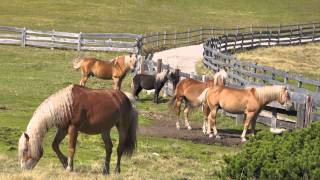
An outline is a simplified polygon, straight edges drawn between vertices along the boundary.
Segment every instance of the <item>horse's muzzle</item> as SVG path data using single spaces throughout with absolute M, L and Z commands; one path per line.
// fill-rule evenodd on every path
M 293 110 L 294 106 L 294 103 L 291 101 L 289 101 L 285 103 L 284 106 L 287 111 Z

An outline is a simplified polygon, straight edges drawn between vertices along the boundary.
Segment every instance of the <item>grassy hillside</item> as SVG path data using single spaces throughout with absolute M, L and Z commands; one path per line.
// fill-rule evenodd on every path
M 163 0 L 159 1 L 153 0 L 141 0 L 137 1 L 129 0 L 90 0 L 92 1 L 80 0 L 76 1 L 70 0 L 33 0 L 29 1 L 17 0 L 2 0 L 0 4 L 0 25 L 6 25 L 31 28 L 43 30 L 49 30 L 54 29 L 58 31 L 87 32 L 129 32 L 140 33 L 166 30 L 185 29 L 189 27 L 198 27 L 204 25 L 211 25 L 223 27 L 234 27 L 238 24 L 242 26 L 254 24 L 254 25 L 277 24 L 281 23 L 284 24 L 311 21 L 319 21 L 320 13 L 320 4 L 318 0 L 281 0 L 283 1 L 273 0 L 258 1 L 252 0 L 204 0 L 200 1 L 188 0 Z
M 315 44 L 310 44 L 299 46 L 285 46 L 265 48 L 260 48 L 250 51 L 248 51 L 236 54 L 237 57 L 242 60 L 256 62 L 256 63 L 268 66 L 298 74 L 300 74 L 311 79 L 315 79 L 320 80 L 320 43 L 313 43 Z

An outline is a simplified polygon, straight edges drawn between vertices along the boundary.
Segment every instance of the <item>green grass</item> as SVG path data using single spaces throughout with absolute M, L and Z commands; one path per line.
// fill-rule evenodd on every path
M 50 130 L 45 139 L 44 144 L 45 154 L 34 171 L 27 173 L 20 173 L 17 155 L 17 146 L 18 140 L 21 134 L 25 129 L 36 107 L 45 99 L 56 91 L 70 84 L 79 82 L 81 75 L 80 71 L 75 71 L 72 67 L 71 59 L 77 55 L 77 51 L 52 50 L 26 47 L 28 48 L 24 48 L 13 46 L 0 46 L 0 70 L 1 74 L 0 79 L 0 158 L 2 162 L 0 166 L 0 178 L 16 178 L 21 179 L 25 178 L 38 179 L 42 179 L 56 177 L 60 179 L 65 178 L 93 178 L 91 177 L 103 178 L 100 175 L 105 151 L 100 135 L 90 136 L 81 133 L 78 140 L 77 150 L 75 160 L 75 167 L 76 173 L 69 174 L 64 172 L 60 164 L 51 147 L 51 143 L 53 139 L 55 131 L 54 129 Z M 210 179 L 215 176 L 214 172 L 219 172 L 224 165 L 222 156 L 236 153 L 240 149 L 233 147 L 226 147 L 215 145 L 208 145 L 196 144 L 179 140 L 143 137 L 139 137 L 138 151 L 132 159 L 124 158 L 123 163 L 123 174 L 120 176 L 111 176 L 114 178 L 124 178 L 129 177 L 133 179 L 148 178 L 156 179 L 160 177 L 169 178 L 188 178 L 193 177 L 206 178 Z M 168 105 L 164 103 L 156 105 L 151 101 L 153 96 L 141 93 L 141 101 L 136 104 L 139 110 L 155 112 L 168 112 Z M 111 87 L 111 81 L 90 78 L 86 86 L 96 88 L 102 88 Z M 92 56 L 103 59 L 110 59 L 119 54 L 113 53 L 97 53 L 83 52 L 83 55 Z M 112 139 L 114 143 L 114 151 L 112 159 L 112 170 L 115 166 L 115 158 L 118 135 L 114 130 L 112 133 Z M 140 125 L 153 123 L 153 120 L 148 117 L 140 116 L 139 121 Z M 124 82 L 124 90 L 130 91 L 131 76 L 128 76 Z M 195 112 L 192 116 L 192 121 L 203 121 L 200 112 Z M 62 150 L 66 153 L 66 140 L 62 144 Z M 163 101 L 167 101 L 170 99 L 165 97 Z
M 320 4 L 318 0 L 284 0 L 280 1 L 276 0 L 257 1 L 253 0 L 204 0 L 200 1 L 188 0 L 163 0 L 159 1 L 153 0 L 142 0 L 138 1 L 128 0 L 120 0 L 116 1 L 110 0 L 93 0 L 89 1 L 81 0 L 76 1 L 70 0 L 32 0 L 28 1 L 18 0 L 2 0 L 0 6 L 0 24 L 12 26 L 25 27 L 42 30 L 49 30 L 77 32 L 128 32 L 137 33 L 152 32 L 168 30 L 185 30 L 190 27 L 210 26 L 212 25 L 222 27 L 234 27 L 238 24 L 241 26 L 275 24 L 273 25 L 303 22 L 319 21 L 320 13 Z

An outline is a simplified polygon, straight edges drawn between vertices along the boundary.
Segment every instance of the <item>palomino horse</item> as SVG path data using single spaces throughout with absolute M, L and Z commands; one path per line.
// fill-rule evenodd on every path
M 278 101 L 281 105 L 285 104 L 285 107 L 288 108 L 292 106 L 288 89 L 284 86 L 277 86 L 269 86 L 254 88 L 248 88 L 242 89 L 223 86 L 215 86 L 207 89 L 202 93 L 201 97 L 205 97 L 204 101 L 208 106 L 210 110 L 210 114 L 208 116 L 209 125 L 207 129 L 210 138 L 211 137 L 216 136 L 217 139 L 221 137 L 217 134 L 216 121 L 216 115 L 218 108 L 221 108 L 227 112 L 235 114 L 246 114 L 246 119 L 244 123 L 244 128 L 240 138 L 242 142 L 246 141 L 245 135 L 249 125 L 251 122 L 251 126 L 254 136 L 255 132 L 256 119 L 263 107 L 272 101 Z M 213 133 L 212 135 L 211 128 L 213 128 Z
M 106 150 L 106 155 L 103 173 L 109 175 L 109 167 L 112 150 L 112 142 L 110 136 L 110 131 L 113 126 L 117 127 L 119 134 L 119 144 L 117 150 L 117 159 L 116 172 L 120 174 L 120 163 L 122 154 L 131 156 L 136 147 L 136 133 L 138 114 L 126 95 L 120 91 L 111 89 L 99 90 L 91 89 L 75 85 L 71 85 L 52 95 L 40 104 L 34 113 L 29 123 L 25 132 L 21 136 L 19 142 L 19 156 L 22 169 L 32 170 L 42 156 L 43 152 L 42 143 L 45 135 L 51 127 L 59 128 L 52 144 L 52 148 L 56 153 L 64 168 L 68 171 L 73 171 L 73 158 L 75 153 L 78 133 L 79 131 L 90 135 L 97 134 L 101 134 Z M 60 152 L 59 145 L 68 133 L 69 137 L 68 158 Z
M 121 89 L 121 84 L 123 79 L 124 79 L 127 72 L 134 69 L 137 61 L 134 55 L 130 54 L 129 56 L 121 56 L 114 59 L 110 61 L 104 61 L 93 58 L 77 58 L 73 60 L 73 66 L 76 70 L 81 68 L 82 74 L 82 78 L 79 84 L 82 86 L 85 86 L 87 79 L 91 76 L 95 76 L 102 79 L 113 79 L 114 87 L 114 89 L 119 90 Z
M 153 101 L 154 102 L 158 104 L 159 102 L 159 94 L 161 90 L 167 81 L 169 80 L 173 82 L 173 87 L 175 87 L 179 80 L 179 74 L 177 74 L 174 72 L 172 72 L 168 69 L 169 70 L 158 73 L 154 75 L 137 74 L 133 79 L 133 88 L 132 86 L 133 91 L 132 94 L 137 98 L 142 89 L 149 90 L 155 89 Z
M 223 70 L 220 70 L 219 72 L 215 74 L 213 80 L 208 80 L 205 82 L 203 82 L 189 78 L 184 79 L 179 82 L 176 87 L 174 96 L 171 100 L 171 104 L 173 104 L 173 108 L 174 108 L 177 115 L 176 127 L 179 131 L 180 128 L 179 115 L 180 117 L 181 105 L 184 99 L 185 102 L 185 107 L 184 111 L 185 127 L 187 127 L 190 131 L 192 128 L 189 122 L 188 117 L 190 112 L 192 108 L 199 107 L 202 103 L 202 101 L 199 101 L 198 98 L 205 89 L 211 87 L 218 84 L 220 85 L 224 85 L 227 77 L 228 77 L 227 73 Z M 206 131 L 207 117 L 208 111 L 207 113 L 207 108 L 204 108 L 204 117 L 203 130 L 204 134 Z

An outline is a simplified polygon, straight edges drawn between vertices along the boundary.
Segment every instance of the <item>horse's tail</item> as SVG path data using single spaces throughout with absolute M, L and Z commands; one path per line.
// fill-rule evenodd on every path
M 83 58 L 77 57 L 73 59 L 73 68 L 77 70 L 80 68 L 83 61 Z
M 136 109 L 134 108 L 133 107 L 131 112 L 130 119 L 130 124 L 128 129 L 127 134 L 124 145 L 124 151 L 123 151 L 125 155 L 130 156 L 133 154 L 136 148 L 137 144 L 137 137 L 138 119 L 138 113 Z
M 198 102 L 202 104 L 205 103 L 206 98 L 207 94 L 207 92 L 209 89 L 210 88 L 206 88 L 200 95 L 200 97 L 199 95 L 197 99 L 198 101 Z
M 214 85 L 217 85 L 224 86 L 227 78 L 228 78 L 228 75 L 226 71 L 222 69 L 220 71 L 214 75 Z

